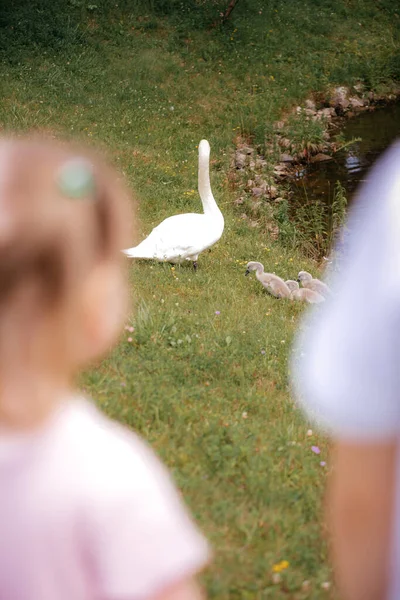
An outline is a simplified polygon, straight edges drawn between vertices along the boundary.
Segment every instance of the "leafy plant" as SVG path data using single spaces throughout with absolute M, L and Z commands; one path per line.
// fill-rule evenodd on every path
M 286 246 L 299 249 L 308 256 L 314 259 L 320 259 L 330 254 L 337 240 L 339 234 L 344 224 L 347 212 L 347 201 L 344 188 L 337 180 L 331 204 L 320 201 L 307 202 L 291 208 L 288 201 L 281 202 L 275 212 L 274 217 L 279 226 L 279 239 Z
M 303 112 L 291 115 L 282 133 L 281 144 L 284 150 L 288 152 L 299 156 L 306 159 L 313 154 L 326 150 L 326 143 L 324 137 L 325 129 L 325 125 L 323 121 L 315 119 Z
M 344 226 L 347 213 L 347 199 L 345 194 L 345 190 L 340 181 L 337 181 L 335 187 L 333 200 L 330 209 L 329 214 L 328 237 L 329 249 L 332 249 L 333 246 L 339 233 Z
M 279 227 L 279 240 L 286 248 L 295 248 L 298 244 L 298 233 L 295 224 L 289 215 L 289 202 L 285 198 L 282 202 L 278 203 L 273 216 Z

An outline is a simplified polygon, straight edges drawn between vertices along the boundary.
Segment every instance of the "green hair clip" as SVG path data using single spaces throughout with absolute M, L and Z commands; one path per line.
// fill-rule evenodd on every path
M 59 172 L 58 177 L 58 186 L 61 192 L 67 197 L 75 199 L 81 199 L 93 194 L 95 187 L 93 172 L 90 162 L 82 158 L 74 158 L 76 159 L 71 159 L 64 163 Z

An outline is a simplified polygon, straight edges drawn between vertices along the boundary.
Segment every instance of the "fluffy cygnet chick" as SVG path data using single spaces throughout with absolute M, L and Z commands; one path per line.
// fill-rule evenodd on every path
M 291 299 L 311 303 L 319 303 L 325 301 L 325 297 L 319 293 L 311 289 L 307 288 L 299 288 L 298 282 L 293 280 L 289 280 L 285 282 L 291 293 Z
M 314 291 L 318 293 L 326 298 L 332 295 L 330 288 L 323 282 L 318 279 L 314 279 L 310 273 L 304 271 L 300 271 L 298 275 L 298 279 L 297 281 L 301 284 L 303 288 L 307 288 Z
M 281 278 L 274 274 L 264 272 L 264 267 L 261 263 L 252 261 L 248 263 L 245 275 L 247 275 L 252 271 L 256 271 L 256 277 L 267 291 L 276 298 L 280 299 L 283 298 L 290 298 L 290 291 L 285 283 Z

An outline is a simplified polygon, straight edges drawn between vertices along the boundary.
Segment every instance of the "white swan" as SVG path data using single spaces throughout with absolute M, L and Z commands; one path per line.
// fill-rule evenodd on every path
M 318 279 L 314 279 L 310 273 L 304 271 L 300 271 L 298 275 L 298 282 L 301 283 L 302 287 L 310 289 L 322 295 L 326 298 L 332 295 L 330 288 L 323 282 Z
M 285 282 L 291 293 L 290 298 L 294 300 L 302 301 L 310 303 L 319 303 L 325 301 L 325 297 L 319 293 L 311 289 L 307 288 L 299 288 L 299 282 L 292 280 L 288 280 Z
M 264 266 L 259 262 L 250 261 L 247 265 L 245 275 L 247 275 L 252 271 L 256 271 L 256 277 L 267 291 L 272 295 L 277 298 L 290 298 L 291 293 L 288 287 L 285 283 L 281 278 L 274 274 L 264 272 Z
M 181 263 L 186 260 L 193 261 L 193 266 L 197 268 L 197 259 L 199 254 L 216 243 L 222 235 L 224 228 L 224 218 L 212 194 L 209 175 L 209 167 L 210 147 L 207 140 L 202 140 L 199 145 L 198 189 L 205 214 L 189 213 L 172 216 L 162 221 L 138 246 L 122 251 L 129 257 L 156 260 L 166 262 Z

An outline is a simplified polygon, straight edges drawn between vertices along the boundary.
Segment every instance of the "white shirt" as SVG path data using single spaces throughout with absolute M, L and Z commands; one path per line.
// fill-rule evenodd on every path
M 298 400 L 308 415 L 337 439 L 376 441 L 400 438 L 400 144 L 398 141 L 374 166 L 367 182 L 361 190 L 349 217 L 343 250 L 344 254 L 340 271 L 334 274 L 330 283 L 334 297 L 308 314 L 294 351 L 292 368 L 294 388 Z M 396 519 L 393 534 L 393 565 L 390 600 L 400 600 L 400 455 L 397 464 L 397 484 Z

